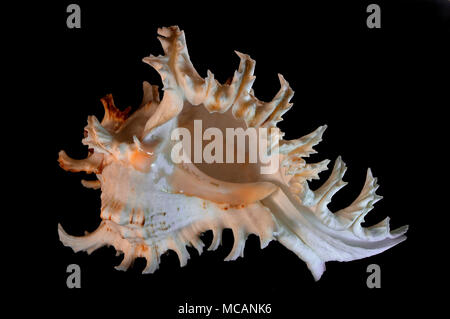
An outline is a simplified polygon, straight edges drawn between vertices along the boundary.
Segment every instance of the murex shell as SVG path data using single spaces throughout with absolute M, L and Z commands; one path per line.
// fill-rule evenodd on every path
M 71 159 L 63 150 L 59 154 L 59 165 L 67 171 L 95 173 L 98 180 L 81 182 L 85 187 L 96 189 L 101 188 L 101 223 L 97 230 L 82 237 L 69 236 L 58 224 L 59 239 L 76 252 L 84 250 L 89 253 L 105 245 L 113 246 L 125 256 L 117 269 L 126 271 L 136 257 L 144 257 L 148 263 L 142 273 L 152 273 L 158 268 L 161 254 L 171 249 L 177 253 L 182 267 L 186 264 L 189 256 L 186 246 L 195 247 L 201 254 L 204 245 L 199 235 L 212 229 L 214 238 L 208 250 L 214 250 L 220 245 L 223 228 L 232 229 L 235 243 L 225 260 L 233 260 L 243 255 L 246 238 L 250 233 L 259 236 L 262 249 L 275 239 L 304 260 L 317 281 L 323 273 L 327 261 L 348 261 L 375 255 L 405 240 L 406 226 L 390 231 L 388 218 L 371 227 L 361 227 L 365 216 L 380 198 L 375 192 L 378 186 L 369 168 L 362 192 L 351 205 L 336 212 L 331 212 L 327 206 L 336 192 L 346 185 L 342 178 L 347 168 L 340 158 L 336 159 L 333 170 L 326 182 L 314 192 L 308 186 L 308 181 L 318 178 L 318 174 L 327 169 L 328 160 L 312 164 L 304 162 L 304 158 L 315 152 L 312 147 L 320 142 L 326 125 L 303 137 L 293 140 L 284 140 L 283 135 L 276 126 L 282 116 L 292 105 L 289 101 L 294 93 L 285 79 L 279 74 L 281 88 L 271 102 L 263 102 L 255 98 L 252 88 L 255 62 L 247 55 L 236 52 L 240 59 L 240 65 L 232 80 L 224 84 L 218 83 L 210 71 L 205 79 L 201 78 L 191 63 L 185 41 L 184 32 L 175 27 L 157 29 L 165 55 L 156 57 L 151 55 L 142 60 L 157 70 L 163 80 L 163 99 L 159 99 L 158 87 L 144 81 L 142 105 L 132 114 L 116 108 L 110 94 L 101 100 L 106 112 L 100 123 L 95 116 L 89 116 L 82 144 L 89 146 L 89 156 L 82 160 Z M 270 174 L 262 174 L 259 169 L 262 163 L 177 163 L 171 159 L 171 151 L 176 141 L 171 139 L 171 134 L 175 128 L 186 128 L 192 132 L 194 120 L 202 120 L 203 128 L 216 127 L 225 132 L 225 128 L 272 128 L 275 133 L 276 149 L 271 150 L 271 156 L 277 156 L 280 168 Z M 259 139 L 269 138 L 260 134 Z

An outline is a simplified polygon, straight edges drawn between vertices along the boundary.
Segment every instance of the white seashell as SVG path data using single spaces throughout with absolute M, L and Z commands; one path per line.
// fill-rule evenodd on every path
M 88 188 L 101 188 L 101 223 L 97 230 L 80 238 L 67 235 L 60 224 L 58 230 L 61 242 L 76 252 L 83 250 L 89 253 L 105 245 L 111 245 L 124 254 L 124 259 L 117 269 L 126 270 L 136 257 L 146 257 L 147 263 L 143 273 L 152 273 L 158 268 L 160 256 L 169 249 L 178 254 L 181 266 L 185 265 L 189 257 L 186 246 L 194 246 L 201 254 L 204 245 L 199 237 L 202 232 L 212 230 L 214 237 L 209 249 L 214 251 L 221 242 L 222 229 L 233 229 L 234 245 L 226 260 L 233 260 L 243 255 L 246 238 L 250 234 L 258 235 L 263 249 L 272 240 L 277 240 L 304 260 L 317 281 L 321 276 L 328 260 L 349 261 L 375 255 L 405 240 L 406 226 L 390 231 L 388 218 L 372 227 L 361 227 L 364 217 L 381 197 L 376 194 L 377 184 L 369 169 L 362 192 L 351 205 L 334 213 L 327 208 L 332 196 L 346 184 L 342 179 L 347 167 L 339 157 L 328 180 L 316 191 L 309 190 L 308 181 L 318 178 L 318 174 L 327 169 L 328 160 L 309 165 L 302 159 L 314 153 L 313 146 L 320 142 L 326 126 L 320 127 L 309 135 L 290 141 L 284 140 L 281 132 L 277 131 L 275 143 L 268 145 L 281 167 L 273 174 L 261 174 L 261 161 L 252 164 L 188 163 L 175 164 L 170 155 L 176 141 L 170 139 L 174 128 L 186 128 L 192 133 L 194 120 L 202 120 L 204 128 L 216 127 L 224 132 L 226 128 L 275 128 L 281 117 L 292 105 L 289 101 L 294 93 L 285 79 L 280 75 L 281 89 L 271 102 L 263 102 L 256 99 L 251 88 L 255 78 L 253 74 L 255 63 L 248 55 L 237 53 L 241 63 L 230 84 L 219 84 L 209 70 L 206 79 L 201 78 L 192 65 L 186 46 L 184 33 L 176 27 L 158 29 L 165 56 L 149 57 L 143 59 L 160 73 L 164 86 L 163 99 L 159 99 L 158 87 L 145 82 L 143 100 L 140 108 L 130 115 L 128 110 L 118 111 L 110 94 L 102 99 L 106 114 L 100 123 L 95 116 L 88 117 L 87 135 L 82 142 L 90 148 L 90 154 L 85 160 L 73 160 L 61 150 L 59 157 L 60 166 L 68 171 L 95 173 L 98 181 L 81 181 Z M 258 134 L 258 141 L 268 138 Z

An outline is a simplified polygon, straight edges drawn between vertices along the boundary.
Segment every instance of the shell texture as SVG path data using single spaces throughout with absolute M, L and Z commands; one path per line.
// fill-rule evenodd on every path
M 81 181 L 86 188 L 101 189 L 101 224 L 94 232 L 81 237 L 68 235 L 58 224 L 59 239 L 75 251 L 91 252 L 105 245 L 112 246 L 125 257 L 116 269 L 127 270 L 137 257 L 144 257 L 148 263 L 142 273 L 153 273 L 159 266 L 160 256 L 168 250 L 175 251 L 183 267 L 190 257 L 186 246 L 194 247 L 201 255 L 204 245 L 199 235 L 211 229 L 214 238 L 208 250 L 215 250 L 221 243 L 223 229 L 231 229 L 234 236 L 234 244 L 226 260 L 233 260 L 243 255 L 246 238 L 250 233 L 259 236 L 262 249 L 275 239 L 306 262 L 316 281 L 321 278 L 327 261 L 349 261 L 378 254 L 404 240 L 407 226 L 391 231 L 388 218 L 373 226 L 362 227 L 363 219 L 381 197 L 375 193 L 378 185 L 369 168 L 361 193 L 351 205 L 336 212 L 331 212 L 327 207 L 335 193 L 347 184 L 342 179 L 347 168 L 341 158 L 336 158 L 330 177 L 316 190 L 311 190 L 307 182 L 319 178 L 318 174 L 327 169 L 328 160 L 317 163 L 306 163 L 305 158 L 316 151 L 312 148 L 321 141 L 326 125 L 305 136 L 294 140 L 285 140 L 276 125 L 293 105 L 289 102 L 294 93 L 285 79 L 279 74 L 281 88 L 271 102 L 262 102 L 255 97 L 252 88 L 255 63 L 248 55 L 236 52 L 240 59 L 240 64 L 231 81 L 221 85 L 209 70 L 205 80 L 198 74 L 190 60 L 186 45 L 184 33 L 177 26 L 158 29 L 159 38 L 165 54 L 157 57 L 151 55 L 142 60 L 158 70 L 163 82 L 163 96 L 160 100 L 157 86 L 144 82 L 142 104 L 130 115 L 130 109 L 121 112 L 115 105 L 111 94 L 101 99 L 106 112 L 101 122 L 94 116 L 89 116 L 82 143 L 89 147 L 89 157 L 81 160 L 71 159 L 63 150 L 59 154 L 59 165 L 67 171 L 94 173 L 98 179 L 94 181 Z M 176 162 L 171 155 L 177 142 L 171 138 L 174 129 L 183 128 L 193 133 L 195 120 L 201 120 L 204 128 L 216 128 L 224 132 L 229 128 L 271 128 L 271 139 L 260 133 L 256 139 L 267 141 L 270 156 L 276 159 L 279 168 L 267 174 L 261 174 L 262 162 L 250 163 L 203 163 Z M 192 151 L 183 139 L 183 149 L 190 155 Z

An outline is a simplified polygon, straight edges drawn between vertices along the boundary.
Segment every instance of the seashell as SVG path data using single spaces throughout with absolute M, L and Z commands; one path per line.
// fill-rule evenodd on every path
M 306 262 L 316 281 L 321 278 L 327 261 L 349 261 L 375 255 L 405 240 L 406 226 L 391 231 L 388 218 L 373 226 L 365 227 L 361 225 L 366 215 L 381 197 L 376 194 L 377 182 L 369 168 L 364 186 L 360 194 L 351 205 L 336 212 L 331 212 L 327 207 L 333 195 L 347 184 L 342 180 L 347 167 L 340 157 L 336 159 L 332 173 L 322 186 L 313 192 L 307 182 L 319 178 L 319 173 L 327 169 L 328 159 L 318 163 L 306 163 L 305 158 L 316 151 L 312 148 L 321 141 L 326 125 L 296 140 L 285 140 L 276 125 L 293 105 L 289 102 L 294 93 L 285 79 L 279 74 L 281 88 L 271 102 L 262 102 L 255 97 L 252 88 L 255 63 L 248 55 L 236 52 L 241 62 L 230 83 L 220 84 L 209 70 L 205 80 L 198 74 L 190 60 L 186 45 L 184 32 L 175 26 L 157 30 L 165 55 L 156 57 L 151 55 L 142 60 L 157 70 L 162 78 L 164 95 L 160 100 L 157 86 L 144 82 L 142 104 L 130 115 L 130 109 L 121 112 L 115 105 L 111 94 L 101 99 L 106 113 L 100 123 L 95 116 L 89 116 L 82 143 L 89 147 L 89 157 L 81 160 L 71 159 L 63 150 L 59 154 L 59 165 L 67 171 L 94 173 L 98 180 L 81 182 L 86 188 L 101 189 L 101 223 L 97 230 L 82 237 L 69 236 L 58 224 L 59 237 L 62 243 L 76 251 L 91 252 L 107 244 L 125 255 L 117 270 L 127 270 L 135 258 L 144 257 L 148 263 L 142 273 L 153 273 L 159 266 L 160 256 L 168 250 L 176 251 L 182 266 L 186 265 L 189 255 L 186 246 L 195 247 L 201 255 L 204 245 L 199 235 L 211 229 L 214 238 L 208 250 L 215 250 L 220 245 L 223 228 L 232 229 L 235 243 L 225 260 L 234 260 L 243 255 L 246 238 L 250 233 L 259 236 L 262 249 L 275 239 Z M 173 156 L 174 148 L 180 142 L 172 138 L 176 128 L 195 134 L 195 121 L 200 121 L 205 129 L 214 128 L 223 133 L 229 128 L 270 128 L 270 136 L 259 131 L 256 136 L 271 162 L 276 164 L 276 171 L 262 171 L 266 163 L 259 158 L 253 164 L 248 161 L 248 144 L 244 151 L 239 146 L 227 147 L 230 152 L 243 151 L 246 157 L 244 163 L 192 162 L 192 149 L 184 138 L 180 148 L 182 161 L 175 161 Z M 193 148 L 199 147 L 202 152 L 207 146 L 203 143 Z

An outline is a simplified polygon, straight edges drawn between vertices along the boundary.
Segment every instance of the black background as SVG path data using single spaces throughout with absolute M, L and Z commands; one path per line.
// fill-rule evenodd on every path
M 61 1 L 46 10 L 47 28 L 43 65 L 44 72 L 46 133 L 54 148 L 45 154 L 55 179 L 43 192 L 47 198 L 39 240 L 46 239 L 35 262 L 44 266 L 45 296 L 51 307 L 60 306 L 69 313 L 79 310 L 86 314 L 122 311 L 151 318 L 176 318 L 178 306 L 187 303 L 219 306 L 223 303 L 272 303 L 272 313 L 261 318 L 301 317 L 307 315 L 402 315 L 419 306 L 434 310 L 428 299 L 432 293 L 429 283 L 439 284 L 445 277 L 445 268 L 431 249 L 427 238 L 434 242 L 439 239 L 423 234 L 434 214 L 446 214 L 430 208 L 436 199 L 426 196 L 428 178 L 439 173 L 442 159 L 432 154 L 437 140 L 445 128 L 438 122 L 440 114 L 448 104 L 449 24 L 450 8 L 445 1 L 298 1 L 298 5 L 288 2 L 176 2 L 155 1 L 118 3 L 77 1 L 81 8 L 81 29 L 67 29 L 66 22 L 68 1 Z M 158 74 L 141 60 L 144 56 L 163 54 L 155 33 L 158 27 L 176 25 L 185 32 L 191 60 L 203 77 L 209 68 L 222 83 L 235 72 L 239 61 L 233 50 L 249 54 L 256 62 L 255 95 L 262 100 L 270 100 L 279 89 L 277 73 L 283 74 L 295 91 L 294 105 L 280 125 L 288 140 L 302 136 L 324 124 L 328 125 L 323 142 L 316 147 L 318 153 L 310 158 L 310 162 L 342 156 L 349 169 L 344 179 L 350 183 L 334 197 L 331 208 L 336 209 L 346 206 L 357 196 L 363 184 L 367 167 L 371 168 L 380 185 L 378 193 L 384 197 L 366 219 L 369 225 L 390 216 L 392 229 L 406 224 L 410 225 L 406 241 L 380 255 L 347 263 L 329 262 L 321 281 L 315 282 L 306 265 L 291 252 L 274 241 L 262 251 L 257 237 L 251 236 L 246 243 L 245 257 L 232 262 L 223 262 L 233 243 L 231 232 L 225 231 L 223 244 L 216 252 L 206 252 L 201 256 L 191 249 L 191 258 L 186 267 L 180 269 L 175 252 L 163 256 L 159 271 L 151 275 L 140 275 L 145 263 L 139 259 L 128 273 L 115 271 L 113 267 L 121 262 L 113 248 L 102 248 L 92 254 L 76 253 L 59 243 L 56 224 L 61 223 L 69 234 L 80 235 L 97 227 L 100 221 L 100 192 L 83 188 L 79 181 L 85 175 L 65 172 L 56 163 L 58 151 L 63 149 L 74 158 L 84 158 L 88 150 L 81 143 L 87 116 L 92 114 L 101 119 L 104 111 L 99 99 L 111 92 L 119 108 L 136 107 L 141 100 L 142 80 L 162 86 Z M 73 263 L 81 266 L 82 289 L 66 288 L 66 266 Z M 366 7 L 372 2 L 381 6 L 382 29 L 368 29 Z M 367 266 L 371 264 L 381 265 L 382 289 L 370 289 L 366 287 Z M 311 187 L 316 187 L 329 176 L 328 170 Z M 208 232 L 203 238 L 207 244 L 212 240 Z

